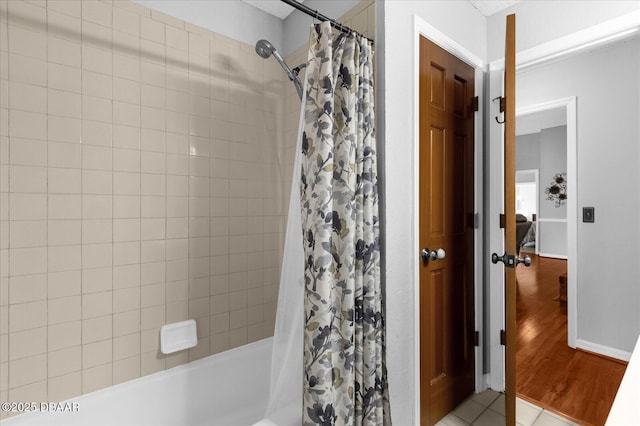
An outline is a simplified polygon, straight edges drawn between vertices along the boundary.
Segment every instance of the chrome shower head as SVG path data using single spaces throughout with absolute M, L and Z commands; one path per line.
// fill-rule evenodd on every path
M 276 50 L 274 46 L 268 41 L 263 39 L 262 39 L 256 43 L 255 50 L 258 55 L 265 59 L 272 55 Z

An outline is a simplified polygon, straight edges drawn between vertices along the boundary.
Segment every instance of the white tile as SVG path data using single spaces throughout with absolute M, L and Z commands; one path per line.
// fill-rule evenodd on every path
M 519 398 L 516 398 L 516 421 L 518 425 L 525 426 L 532 426 L 535 421 L 542 411 L 542 408 L 538 407 Z
M 505 398 L 504 394 L 501 394 L 490 406 L 489 408 L 498 413 L 504 415 L 506 415 L 505 406 Z
M 506 418 L 502 415 L 492 410 L 485 410 L 472 424 L 475 426 L 489 426 L 504 425 L 506 422 Z
M 498 392 L 491 389 L 488 389 L 480 393 L 472 395 L 471 399 L 483 405 L 484 406 L 489 407 L 501 394 Z
M 479 417 L 481 413 L 485 410 L 485 407 L 478 403 L 470 399 L 468 399 L 462 403 L 452 411 L 454 415 L 470 423 L 472 423 L 475 419 Z

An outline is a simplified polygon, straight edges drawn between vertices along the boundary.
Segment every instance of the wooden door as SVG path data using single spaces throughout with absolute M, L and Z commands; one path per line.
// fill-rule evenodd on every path
M 505 103 L 504 120 L 504 199 L 505 219 L 504 234 L 505 240 L 504 245 L 506 254 L 516 256 L 515 187 L 515 158 L 516 148 L 515 144 L 516 108 L 515 92 L 516 88 L 515 75 L 515 14 L 507 15 L 506 28 L 504 94 Z M 515 376 L 516 328 L 516 279 L 515 268 L 519 262 L 505 262 L 505 331 L 506 335 L 505 344 L 505 382 L 506 426 L 515 426 L 516 381 Z
M 474 69 L 425 38 L 420 38 L 420 111 L 420 141 L 420 242 L 422 262 L 420 272 L 420 341 L 421 425 L 433 425 L 474 391 L 474 288 L 473 284 L 474 226 Z

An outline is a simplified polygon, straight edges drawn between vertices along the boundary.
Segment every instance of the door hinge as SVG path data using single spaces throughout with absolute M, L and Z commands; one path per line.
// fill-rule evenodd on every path
M 500 330 L 500 343 L 502 346 L 506 346 L 506 334 L 505 330 Z
M 479 347 L 480 345 L 480 333 L 479 331 L 475 331 L 474 334 L 474 346 Z
M 479 229 L 480 227 L 480 213 L 478 212 L 477 211 L 474 215 L 474 224 L 473 222 L 474 229 Z
M 500 214 L 499 217 L 499 225 L 502 230 L 503 228 L 504 230 L 506 221 L 505 214 Z
M 472 109 L 474 112 L 478 112 L 479 110 L 479 98 L 480 97 L 476 96 L 472 99 Z

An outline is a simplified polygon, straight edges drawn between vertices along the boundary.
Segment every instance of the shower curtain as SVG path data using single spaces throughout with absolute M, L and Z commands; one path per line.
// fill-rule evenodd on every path
M 380 266 L 376 150 L 374 119 L 373 54 L 370 41 L 353 33 L 334 35 L 328 21 L 312 27 L 306 76 L 302 145 L 300 198 L 302 210 L 302 230 L 304 247 L 303 425 L 391 425 L 385 362 L 385 343 Z

